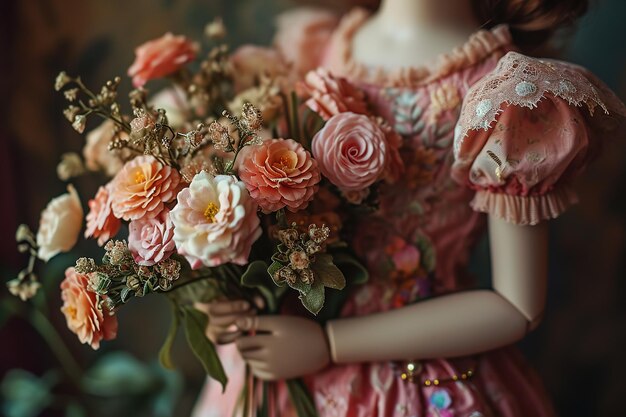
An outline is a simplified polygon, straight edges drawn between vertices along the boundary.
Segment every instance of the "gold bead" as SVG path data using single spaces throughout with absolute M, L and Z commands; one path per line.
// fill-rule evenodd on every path
M 438 386 L 440 382 L 438 379 L 436 379 L 433 381 L 434 385 Z
M 423 383 L 427 386 L 430 386 L 431 385 L 431 381 L 429 380 L 427 380 Z
M 467 380 L 467 376 L 464 372 L 461 376 L 461 378 L 465 380 L 466 378 Z
M 407 375 L 406 373 L 402 373 L 401 376 L 402 379 L 405 380 L 407 379 Z
M 471 370 L 470 369 L 467 373 L 468 377 L 474 376 L 473 375 L 473 371 Z
M 457 381 L 459 377 L 457 376 L 459 375 L 453 375 L 452 378 L 454 381 Z

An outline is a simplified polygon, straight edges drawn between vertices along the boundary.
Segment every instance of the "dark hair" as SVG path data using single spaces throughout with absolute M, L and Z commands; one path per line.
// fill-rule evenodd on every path
M 523 48 L 533 48 L 543 44 L 559 29 L 573 23 L 587 11 L 589 4 L 589 0 L 471 0 L 475 15 L 483 27 L 489 28 L 501 24 L 508 24 L 517 45 Z

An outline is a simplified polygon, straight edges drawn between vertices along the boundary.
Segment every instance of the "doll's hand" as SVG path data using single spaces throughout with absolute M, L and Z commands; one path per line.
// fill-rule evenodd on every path
M 236 339 L 236 344 L 242 356 L 247 362 L 256 377 L 266 380 L 286 379 L 303 376 L 321 370 L 330 363 L 330 356 L 325 333 L 319 324 L 309 319 L 292 316 L 276 316 L 245 317 L 237 320 L 237 327 L 242 331 L 255 331 L 256 335 L 246 336 L 241 336 Z
M 222 344 L 232 343 L 242 332 L 236 328 L 235 323 L 237 319 L 244 317 L 250 317 L 257 313 L 251 307 L 247 301 L 240 300 L 234 301 L 215 301 L 208 304 L 196 303 L 195 307 L 208 315 L 208 323 L 206 331 L 206 335 L 213 343 Z

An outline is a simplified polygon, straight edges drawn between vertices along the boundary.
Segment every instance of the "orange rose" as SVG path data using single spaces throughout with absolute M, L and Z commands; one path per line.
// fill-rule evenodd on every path
M 77 335 L 81 343 L 89 344 L 94 349 L 98 349 L 101 340 L 110 340 L 116 337 L 118 325 L 117 318 L 106 310 L 103 303 L 102 308 L 98 307 L 96 294 L 88 289 L 90 279 L 89 275 L 77 273 L 72 266 L 65 271 L 65 278 L 61 284 L 61 295 L 63 302 L 61 310 L 65 316 L 68 328 Z
M 195 58 L 198 48 L 195 44 L 183 36 L 175 36 L 171 33 L 167 33 L 160 38 L 152 40 L 141 45 L 135 51 L 136 57 L 134 62 L 128 70 L 128 75 L 133 78 L 133 85 L 136 87 L 141 87 L 149 80 L 159 78 L 176 72 L 186 64 Z
M 110 183 L 110 190 L 113 214 L 118 218 L 126 220 L 136 220 L 143 217 L 154 218 L 163 210 L 165 203 L 174 200 L 179 189 L 180 175 L 174 168 L 164 165 L 152 156 L 139 156 L 127 163 Z

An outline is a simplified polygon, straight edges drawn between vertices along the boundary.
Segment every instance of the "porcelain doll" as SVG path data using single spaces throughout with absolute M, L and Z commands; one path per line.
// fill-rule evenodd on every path
M 242 373 L 244 361 L 258 378 L 277 381 L 303 376 L 321 416 L 389 417 L 393 416 L 518 417 L 555 415 L 540 382 L 513 345 L 540 323 L 546 301 L 548 221 L 561 215 L 577 199 L 569 184 L 584 168 L 604 140 L 622 133 L 625 107 L 600 81 L 583 69 L 564 62 L 527 57 L 517 45 L 541 44 L 556 27 L 574 20 L 586 10 L 587 2 L 579 0 L 384 0 L 375 13 L 356 8 L 340 19 L 324 12 L 292 12 L 276 39 L 275 46 L 301 74 L 320 65 L 364 89 L 373 113 L 386 119 L 403 138 L 404 181 L 381 190 L 380 211 L 358 230 L 352 243 L 356 251 L 367 262 L 371 281 L 353 292 L 339 317 L 322 326 L 307 318 L 294 316 L 257 316 L 246 302 L 217 302 L 205 307 L 211 323 L 207 333 L 233 354 L 227 366 L 232 374 Z M 466 269 L 470 252 L 487 219 L 492 267 L 492 289 L 477 290 Z M 233 412 L 239 387 L 235 377 L 224 396 L 210 385 L 203 393 L 195 416 L 226 416 Z M 277 416 L 295 415 L 282 394 Z

